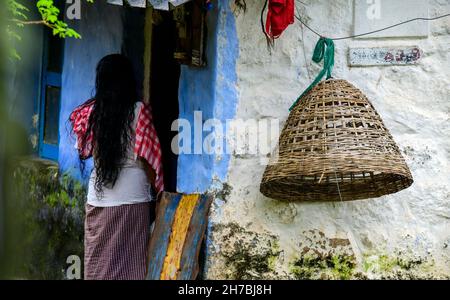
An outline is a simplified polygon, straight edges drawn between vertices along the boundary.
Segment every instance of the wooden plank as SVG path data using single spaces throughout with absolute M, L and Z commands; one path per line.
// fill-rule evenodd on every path
M 191 280 L 196 278 L 199 270 L 199 262 L 198 264 L 199 253 L 208 223 L 208 216 L 209 210 L 212 200 L 211 196 L 197 194 L 189 195 L 184 195 L 172 193 L 163 193 L 159 202 L 157 217 L 155 224 L 155 228 L 151 240 L 149 250 L 149 262 L 147 279 L 168 279 L 172 280 L 177 279 Z
M 209 212 L 213 199 L 210 195 L 202 195 L 197 203 L 197 206 L 191 219 L 188 232 L 185 243 L 181 260 L 181 264 L 182 268 L 178 277 L 179 280 L 192 280 L 196 278 L 199 271 L 198 259 L 203 239 L 204 239 L 208 223 L 208 218 Z
M 149 249 L 148 268 L 147 280 L 159 280 L 162 270 L 171 232 L 170 228 L 171 228 L 178 205 L 181 200 L 182 194 L 163 193 L 157 207 L 157 214 L 155 222 L 155 228 L 152 234 Z
M 171 229 L 171 233 L 167 249 L 163 267 L 160 278 L 162 280 L 172 280 L 177 279 L 181 268 L 180 268 L 182 252 L 184 248 L 186 238 L 190 222 L 195 208 L 196 208 L 199 197 L 199 195 L 183 195 L 183 196 L 177 208 Z
M 152 55 L 153 27 L 153 9 L 150 5 L 150 7 L 146 9 L 145 14 L 144 37 L 145 44 L 144 47 L 144 55 L 143 59 L 144 63 L 144 71 L 143 92 L 144 103 L 150 103 L 152 71 L 151 73 L 151 69 L 152 63 L 151 59 Z

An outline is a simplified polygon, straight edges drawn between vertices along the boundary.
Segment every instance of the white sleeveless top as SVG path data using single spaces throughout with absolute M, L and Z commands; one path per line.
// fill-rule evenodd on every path
M 151 192 L 151 186 L 148 179 L 141 161 L 134 159 L 135 132 L 131 132 L 132 138 L 122 167 L 119 172 L 117 180 L 113 188 L 109 188 L 103 185 L 102 194 L 97 197 L 95 189 L 95 177 L 96 179 L 95 169 L 92 170 L 89 182 L 87 201 L 88 204 L 96 207 L 109 207 L 146 202 L 152 201 Z M 135 109 L 135 118 L 132 127 L 134 131 L 137 124 L 138 115 L 143 104 L 142 102 L 137 102 Z

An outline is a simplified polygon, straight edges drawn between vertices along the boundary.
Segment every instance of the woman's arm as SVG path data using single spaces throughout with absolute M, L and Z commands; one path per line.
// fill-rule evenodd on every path
M 138 158 L 144 167 L 144 170 L 147 176 L 147 178 L 153 189 L 154 190 L 156 190 L 155 185 L 156 173 L 152 167 L 148 164 L 146 160 L 140 157 Z M 157 203 L 157 201 L 151 201 L 150 204 L 150 223 L 154 222 L 156 218 L 156 213 L 158 208 Z
M 153 189 L 156 190 L 155 187 L 156 173 L 152 167 L 148 164 L 146 160 L 140 157 L 138 158 L 144 167 L 144 170 L 147 176 L 147 178 Z

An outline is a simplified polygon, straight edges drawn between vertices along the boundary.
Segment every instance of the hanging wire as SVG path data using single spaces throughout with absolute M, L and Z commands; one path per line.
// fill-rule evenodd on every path
M 429 18 L 420 17 L 411 19 L 392 25 L 379 29 L 364 33 L 353 35 L 342 37 L 329 38 L 329 39 L 334 40 L 342 40 L 354 38 L 369 35 L 390 29 L 399 26 L 415 21 L 432 21 L 443 18 L 448 17 L 450 17 L 450 13 L 446 14 L 435 17 Z M 297 15 L 295 15 L 295 18 L 308 29 L 315 34 L 320 37 L 326 37 L 309 26 Z
M 369 35 L 387 30 L 396 27 L 412 22 L 417 21 L 432 21 L 440 19 L 447 17 L 450 17 L 450 13 L 430 18 L 420 17 L 415 18 L 404 21 L 382 28 L 368 32 L 342 37 L 328 38 L 335 41 L 340 40 L 350 39 L 363 36 Z M 261 28 L 266 38 L 267 42 L 267 46 L 269 50 L 273 49 L 275 41 L 266 31 L 264 23 L 264 15 L 267 8 L 269 0 L 265 0 L 261 13 L 261 17 L 260 20 L 261 24 Z M 294 15 L 297 20 L 305 27 L 315 34 L 320 37 L 326 37 L 311 27 L 305 22 L 304 22 L 300 16 L 298 8 L 296 7 L 297 14 Z M 300 1 L 300 3 L 305 4 Z
M 266 30 L 264 22 L 264 15 L 265 11 L 268 6 L 268 1 L 270 0 L 265 0 L 264 5 L 261 12 L 261 17 L 260 19 L 262 32 L 263 32 L 266 38 L 267 46 L 267 47 L 270 53 L 273 48 L 274 48 L 274 38 L 272 38 Z

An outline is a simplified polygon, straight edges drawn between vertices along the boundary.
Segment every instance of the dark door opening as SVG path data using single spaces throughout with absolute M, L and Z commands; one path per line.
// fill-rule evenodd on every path
M 171 131 L 171 123 L 179 117 L 178 96 L 178 88 L 180 72 L 180 67 L 173 57 L 176 44 L 176 26 L 171 12 L 162 12 L 153 13 L 154 17 L 149 20 L 145 10 L 137 8 L 124 7 L 124 33 L 122 51 L 133 62 L 139 86 L 137 87 L 143 97 L 143 84 L 148 84 L 150 92 L 149 98 L 151 103 L 155 127 L 162 147 L 165 187 L 165 191 L 176 192 L 177 180 L 177 161 L 178 157 L 171 149 L 171 142 L 177 133 Z M 151 54 L 146 54 L 145 49 L 147 40 L 145 28 L 148 21 L 153 23 L 150 43 Z M 146 70 L 144 66 L 146 60 L 150 60 L 150 70 Z M 145 82 L 146 74 L 151 79 Z M 149 55 L 152 57 L 143 57 Z
M 171 149 L 172 140 L 176 137 L 177 133 L 171 130 L 172 122 L 179 118 L 179 109 L 178 92 L 180 72 L 180 65 L 174 60 L 174 53 L 176 45 L 176 26 L 172 16 L 172 12 L 158 12 L 158 22 L 153 24 L 152 42 L 150 88 L 150 100 L 152 107 L 155 127 L 158 133 L 163 153 L 163 163 L 165 182 L 165 191 L 176 192 L 177 184 L 177 164 L 178 156 Z

